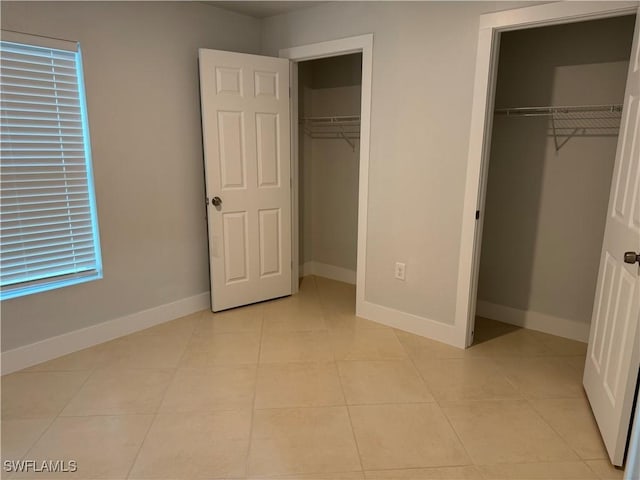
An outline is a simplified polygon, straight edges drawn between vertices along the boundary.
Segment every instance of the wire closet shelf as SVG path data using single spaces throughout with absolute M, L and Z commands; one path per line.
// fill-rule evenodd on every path
M 356 140 L 360 139 L 360 115 L 351 115 L 349 116 L 315 116 L 303 117 L 300 122 L 306 135 L 313 139 L 342 139 L 346 141 L 355 152 Z
M 616 137 L 619 131 L 623 107 L 620 103 L 604 105 L 558 106 L 528 107 L 501 108 L 494 111 L 496 115 L 511 117 L 547 117 L 549 121 L 546 134 L 554 138 L 556 151 L 560 150 L 572 137 Z

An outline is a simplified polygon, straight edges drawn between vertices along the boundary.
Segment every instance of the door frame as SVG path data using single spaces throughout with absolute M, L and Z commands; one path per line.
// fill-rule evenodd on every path
M 638 14 L 640 19 L 639 2 L 560 2 L 504 11 L 480 16 L 469 142 L 458 273 L 455 322 L 466 333 L 465 346 L 470 346 L 473 341 L 480 257 L 491 138 L 500 41 L 500 36 L 502 32 L 585 21 L 634 14 Z M 476 211 L 481 213 L 476 221 Z
M 360 143 L 358 211 L 356 281 L 356 314 L 361 315 L 364 303 L 366 267 L 367 225 L 369 175 L 370 145 L 371 105 L 373 33 L 283 49 L 278 52 L 280 57 L 289 59 L 292 63 L 290 84 L 291 88 L 291 158 L 292 214 L 292 294 L 298 292 L 299 274 L 299 186 L 298 175 L 299 169 L 298 136 L 298 62 L 357 53 L 362 53 L 362 66 Z

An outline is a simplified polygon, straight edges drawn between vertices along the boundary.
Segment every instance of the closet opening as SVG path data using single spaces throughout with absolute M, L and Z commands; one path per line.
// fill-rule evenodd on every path
M 521 326 L 540 340 L 542 350 L 549 334 L 583 342 L 582 346 L 567 341 L 567 355 L 571 349 L 585 353 L 589 334 L 603 241 L 635 23 L 635 14 L 617 17 L 505 32 L 501 33 L 487 180 L 482 221 L 478 225 L 481 244 L 477 283 L 476 320 L 473 335 L 475 346 L 504 335 L 520 334 Z
M 304 293 L 305 283 L 311 282 L 320 294 L 330 291 L 340 296 L 346 311 L 355 314 L 358 247 L 358 210 L 360 171 L 360 143 L 362 80 L 362 52 L 353 53 L 298 62 L 295 82 L 297 106 L 297 180 L 298 286 Z
M 345 248 L 350 262 L 324 269 L 323 261 L 311 259 L 311 271 L 324 276 L 332 276 L 341 281 L 339 290 L 347 290 L 349 299 L 342 303 L 347 311 L 367 318 L 365 297 L 368 191 L 370 139 L 373 33 L 356 36 L 279 50 L 279 56 L 291 60 L 291 134 L 292 230 L 292 279 L 291 291 L 293 295 L 299 292 L 301 279 L 310 269 L 309 265 L 304 270 L 305 250 L 300 254 L 300 237 L 304 240 L 304 224 L 310 217 L 304 213 L 304 205 L 300 198 L 305 198 L 305 190 L 299 179 L 312 178 L 299 172 L 304 159 L 300 155 L 299 148 L 305 149 L 300 143 L 306 123 L 311 131 L 306 140 L 313 136 L 313 126 L 323 122 L 337 124 L 332 126 L 334 138 L 310 140 L 317 142 L 327 142 L 323 148 L 341 148 L 357 160 L 357 182 L 345 189 L 343 184 L 347 177 L 339 177 L 334 186 L 358 199 L 355 205 L 351 199 L 348 208 L 355 208 L 356 216 L 355 279 L 353 273 L 353 242 L 345 236 L 340 240 L 350 247 Z M 316 85 L 331 89 L 360 91 L 360 97 L 350 96 L 348 102 L 343 105 L 337 100 L 321 107 L 320 113 L 310 114 L 311 119 L 304 120 L 305 115 L 300 115 L 299 98 L 306 91 L 298 86 L 299 69 L 310 68 L 313 81 L 314 61 L 336 62 L 344 67 L 332 70 L 336 77 L 331 79 L 331 69 L 321 73 L 321 78 Z M 334 211 L 328 213 L 337 217 L 348 207 L 338 202 L 329 188 L 329 198 L 317 198 L 316 205 L 335 205 Z M 350 212 L 345 223 L 352 233 L 354 218 Z M 307 192 L 307 200 L 314 197 Z M 353 298 L 355 289 L 355 313 Z M 314 106 L 312 101 L 306 108 Z M 307 61 L 312 67 L 305 67 Z M 331 117 L 319 119 L 313 117 Z
M 640 230 L 640 141 L 640 27 L 637 4 L 593 2 L 569 4 L 544 4 L 480 17 L 461 239 L 456 324 L 475 354 L 492 349 L 496 363 L 527 391 L 527 383 L 545 388 L 544 396 L 587 399 L 593 417 L 612 465 L 623 466 L 637 388 L 639 348 L 640 271 L 635 263 Z M 475 322 L 477 314 L 497 321 Z

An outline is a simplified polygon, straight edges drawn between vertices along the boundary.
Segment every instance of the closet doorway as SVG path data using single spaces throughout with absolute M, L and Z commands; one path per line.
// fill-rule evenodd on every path
M 516 271 L 528 263 L 526 258 L 546 250 L 553 254 L 546 262 L 546 270 L 563 266 L 553 247 L 565 238 L 554 238 L 556 231 L 582 215 L 583 222 L 578 229 L 599 227 L 605 234 L 599 238 L 592 230 L 588 242 L 602 243 L 594 296 L 587 301 L 593 308 L 587 349 L 582 383 L 612 464 L 623 465 L 640 368 L 639 314 L 640 310 L 640 255 L 635 254 L 640 248 L 640 141 L 640 27 L 636 21 L 637 4 L 619 3 L 577 4 L 564 3 L 531 7 L 482 16 L 480 24 L 461 248 L 456 325 L 468 329 L 467 346 L 473 339 L 474 333 L 478 274 L 481 268 L 480 247 L 483 236 L 483 222 L 488 221 L 489 195 L 487 191 L 489 172 L 493 171 L 492 127 L 512 132 L 505 139 L 506 146 L 518 136 L 514 120 L 534 119 L 535 130 L 550 136 L 545 145 L 564 155 L 589 140 L 587 131 L 603 138 L 606 130 L 619 130 L 613 165 L 607 169 L 600 163 L 593 163 L 596 173 L 581 164 L 574 166 L 569 185 L 560 190 L 554 201 L 545 204 L 545 191 L 554 191 L 545 181 L 557 181 L 560 176 L 546 175 L 564 168 L 561 162 L 548 162 L 536 178 L 536 165 L 529 165 L 530 171 L 512 170 L 511 175 L 521 175 L 530 180 L 513 189 L 512 195 L 525 196 L 538 189 L 539 208 L 528 228 L 544 217 L 557 217 L 545 242 L 536 229 L 533 241 L 520 246 L 509 230 L 501 232 L 503 244 L 521 248 L 509 267 Z M 561 25 L 568 29 L 581 27 L 578 23 L 609 18 L 622 30 L 608 33 L 614 37 L 635 27 L 631 37 L 621 42 L 626 44 L 628 67 L 626 74 L 599 71 L 604 63 L 616 63 L 609 58 L 569 64 L 575 72 L 555 70 L 550 92 L 564 95 L 571 102 L 564 105 L 549 103 L 519 105 L 515 103 L 499 104 L 500 93 L 496 91 L 501 41 L 509 39 L 509 32 L 548 26 Z M 570 266 L 572 275 L 553 290 L 551 277 L 536 286 L 536 277 L 522 290 L 529 294 L 549 291 L 566 306 L 576 284 L 584 282 L 585 291 L 589 285 L 588 275 Z M 625 80 L 625 90 L 620 100 L 610 98 L 597 103 L 605 80 L 593 81 L 602 75 L 610 80 L 622 76 Z M 564 52 L 568 44 L 579 46 L 580 42 L 573 40 L 558 42 L 526 60 L 533 62 Z M 538 330 L 564 329 L 573 323 L 560 321 L 554 315 L 543 315 L 536 318 Z M 501 313 L 512 316 L 512 323 L 527 326 L 534 316 L 523 310 L 504 308 Z M 599 207 L 605 218 L 586 214 L 591 201 L 605 196 L 607 205 Z M 582 150 L 584 158 L 605 156 L 605 143 Z M 593 195 L 559 216 L 563 206 L 571 203 L 571 195 Z M 535 133 L 525 136 L 526 158 L 536 149 Z M 597 58 L 610 38 L 591 46 L 586 53 Z M 513 207 L 512 219 L 521 213 L 513 202 L 496 206 L 506 212 Z M 582 78 L 567 87 L 566 80 L 582 68 Z M 532 81 L 533 89 L 538 93 L 546 89 L 541 82 Z M 598 176 L 611 179 L 610 188 L 600 185 Z M 595 99 L 577 99 L 588 92 L 596 92 Z M 583 236 L 573 242 L 576 250 L 583 248 Z M 585 260 L 579 254 L 572 265 Z M 579 191 L 592 181 L 591 190 Z M 577 232 L 564 233 L 568 239 Z M 490 262 L 484 259 L 485 273 Z M 507 157 L 514 153 L 507 147 Z M 587 44 L 592 39 L 582 37 Z M 505 290 L 514 289 L 510 283 Z M 540 72 L 529 72 L 534 77 Z
M 298 161 L 299 277 L 317 276 L 356 285 L 358 195 L 359 178 L 361 89 L 362 75 L 362 53 L 351 54 L 301 62 L 298 65 Z M 355 313 L 355 294 L 353 304 Z
M 501 36 L 485 202 L 475 316 L 499 321 L 583 342 L 588 340 L 620 126 L 636 16 L 630 15 L 604 19 L 506 32 Z M 476 322 L 475 343 L 488 338 L 486 323 Z
M 315 275 L 355 285 L 355 313 L 360 314 L 364 301 L 364 290 L 366 247 L 370 116 L 373 34 L 280 50 L 280 56 L 291 60 L 292 186 L 292 294 L 298 291 L 301 277 Z

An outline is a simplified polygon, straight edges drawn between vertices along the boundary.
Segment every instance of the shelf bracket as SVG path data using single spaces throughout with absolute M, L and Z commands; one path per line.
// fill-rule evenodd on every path
M 551 121 L 554 139 L 555 148 L 557 153 L 572 137 L 573 137 L 581 130 L 580 128 L 576 128 L 568 135 L 566 137 L 563 141 L 559 142 L 555 124 L 555 119 L 553 113 L 551 116 Z M 581 129 L 584 131 L 586 129 Z
M 349 144 L 354 152 L 355 152 L 355 142 L 351 141 L 345 134 L 344 131 L 341 131 L 340 134 L 343 139 Z

